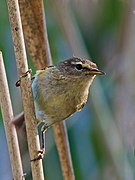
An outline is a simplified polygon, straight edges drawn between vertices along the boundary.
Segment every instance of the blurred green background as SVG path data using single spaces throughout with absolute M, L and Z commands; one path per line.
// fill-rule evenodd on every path
M 134 154 L 135 140 L 135 81 L 135 60 L 134 56 L 135 38 L 135 2 L 126 0 L 58 0 L 44 1 L 45 6 L 48 34 L 53 61 L 55 64 L 58 61 L 71 57 L 73 54 L 77 56 L 91 58 L 103 70 L 107 73 L 107 75 L 96 79 L 92 86 L 88 102 L 81 112 L 75 114 L 66 121 L 71 152 L 76 180 L 131 180 L 135 179 L 135 158 Z M 15 88 L 15 83 L 18 79 L 10 27 L 6 1 L 0 0 L 0 48 L 3 54 L 14 112 L 14 116 L 22 111 L 22 105 L 19 88 Z M 62 176 L 58 156 L 52 130 L 50 128 L 47 133 L 47 152 L 44 161 L 45 176 L 47 180 L 63 180 Z M 0 166 L 0 180 L 11 180 L 12 176 L 6 140 L 3 124 L 2 116 L 0 116 Z M 21 148 L 24 170 L 27 174 L 26 179 L 31 179 L 30 166 L 28 159 L 28 155 L 26 141 L 19 132 L 19 139 L 21 143 Z M 30 60 L 30 67 L 34 68 Z

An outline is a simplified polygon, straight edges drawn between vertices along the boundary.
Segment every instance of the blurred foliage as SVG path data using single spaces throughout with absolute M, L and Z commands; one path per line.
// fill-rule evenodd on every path
M 112 67 L 117 70 L 116 60 L 120 60 L 114 57 L 117 57 L 119 53 L 119 45 L 121 40 L 122 28 L 123 22 L 130 2 L 122 0 L 104 0 L 100 1 L 96 0 L 91 1 L 87 0 L 84 1 L 78 0 L 65 2 L 71 5 L 70 6 L 77 22 L 87 49 L 90 55 L 101 69 L 107 69 L 107 76 L 101 78 L 102 85 L 106 101 L 109 102 L 108 107 L 113 116 L 113 121 L 118 129 L 118 133 L 121 133 L 119 125 L 115 116 L 115 108 L 116 108 L 114 100 L 116 95 L 117 85 L 121 82 L 121 78 L 117 79 L 118 72 L 111 72 L 113 71 Z M 106 180 L 123 179 L 118 175 L 122 173 L 116 167 L 108 145 L 105 140 L 104 133 L 98 120 L 98 116 L 102 117 L 102 112 L 98 115 L 95 109 L 93 108 L 93 104 L 90 100 L 86 106 L 82 111 L 72 116 L 67 122 L 68 132 L 71 151 L 76 180 L 87 180 L 91 179 L 98 180 Z M 1 1 L 0 4 L 0 48 L 3 52 L 7 75 L 8 79 L 12 102 L 14 110 L 14 114 L 18 114 L 22 110 L 22 106 L 19 89 L 15 87 L 15 83 L 18 78 L 17 73 L 14 53 L 7 8 L 6 1 Z M 52 9 L 52 5 L 49 1 L 45 1 L 47 25 L 49 40 L 54 64 L 58 61 L 66 58 L 72 56 L 72 52 L 60 25 L 56 19 L 54 11 Z M 53 180 L 61 180 L 62 176 L 57 152 L 53 137 L 52 129 L 50 129 L 47 134 L 47 153 L 45 159 L 44 159 L 46 179 Z M 125 167 L 123 170 L 122 177 L 129 180 L 135 179 L 133 167 L 134 167 L 134 162 L 133 157 L 125 157 L 125 162 L 124 160 Z M 0 172 L 2 180 L 6 180 L 11 179 L 11 172 L 9 159 L 5 158 L 0 163 Z M 27 160 L 28 155 L 24 146 L 21 142 L 23 156 L 24 172 L 30 173 L 29 170 L 29 164 Z M 1 123 L 0 129 L 2 129 L 0 145 L 0 149 L 7 149 L 5 137 L 3 130 L 3 124 Z M 117 145 L 117 140 L 114 140 L 112 135 L 109 142 L 113 142 L 114 150 Z M 34 69 L 29 56 L 28 54 L 29 63 L 31 68 Z M 121 155 L 126 152 L 123 150 L 117 153 Z M 22 140 L 23 139 L 20 134 L 18 139 Z M 111 125 L 104 128 L 111 129 Z M 0 153 L 1 158 L 4 153 Z M 94 90 L 98 92 L 98 89 Z M 25 179 L 31 179 L 30 177 Z M 0 119 L 2 119 L 1 115 Z M 121 142 L 123 144 L 122 139 Z

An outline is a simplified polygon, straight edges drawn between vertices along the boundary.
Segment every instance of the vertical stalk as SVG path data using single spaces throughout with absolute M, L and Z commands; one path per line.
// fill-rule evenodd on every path
M 12 172 L 13 174 L 13 178 L 16 180 L 16 179 L 20 179 L 24 180 L 25 179 L 23 175 L 23 171 L 20 154 L 19 147 L 16 130 L 14 125 L 10 122 L 14 119 L 12 107 L 11 100 L 9 92 L 8 84 L 6 76 L 6 74 L 3 61 L 2 53 L 0 51 L 0 102 L 2 113 L 3 119 L 6 135 L 7 142 L 8 146 L 10 159 L 11 163 Z M 3 152 L 4 154 L 4 151 Z
M 55 139 L 57 147 L 59 154 L 60 161 L 62 170 L 62 172 L 64 180 L 73 180 L 75 179 L 74 172 L 72 164 L 72 161 L 70 153 L 70 149 L 68 141 L 67 131 L 66 127 L 65 122 L 59 122 L 61 123 L 56 123 L 54 127 L 53 128 Z
M 34 106 L 32 94 L 31 85 L 31 78 L 29 73 L 24 79 L 23 75 L 28 71 L 28 67 L 26 53 L 25 48 L 23 35 L 21 21 L 18 2 L 17 0 L 7 0 L 11 27 L 15 53 L 17 66 L 19 75 L 21 82 L 21 90 L 23 103 L 24 111 L 26 126 L 26 130 L 28 141 L 28 145 L 30 156 L 31 160 L 32 159 L 36 156 L 37 156 L 37 152 L 40 148 L 39 141 L 38 133 L 36 125 L 36 120 L 34 110 Z M 42 161 L 40 160 L 38 161 L 33 161 L 31 162 L 32 174 L 33 180 L 37 180 L 38 179 L 43 180 L 44 178 L 43 174 Z

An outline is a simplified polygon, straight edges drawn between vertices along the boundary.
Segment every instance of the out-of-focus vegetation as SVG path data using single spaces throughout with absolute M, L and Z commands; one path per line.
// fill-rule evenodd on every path
M 67 125 L 71 152 L 76 180 L 113 180 L 126 179 L 131 180 L 135 179 L 135 169 L 134 171 L 135 161 L 134 151 L 135 143 L 135 120 L 134 116 L 135 110 L 135 63 L 134 59 L 135 35 L 135 2 L 124 0 L 76 0 L 72 1 L 60 0 L 45 1 L 45 6 L 48 32 L 51 51 L 54 63 L 60 60 L 65 59 L 73 55 L 91 58 L 97 63 L 100 68 L 106 71 L 107 75 L 96 80 L 93 84 L 88 103 L 82 111 L 74 115 L 66 121 Z M 0 1 L 0 48 L 3 52 L 6 69 L 13 106 L 15 115 L 22 111 L 22 106 L 19 89 L 15 87 L 15 83 L 18 78 L 17 73 L 14 54 L 9 21 L 8 18 L 7 6 L 5 1 Z M 58 156 L 51 128 L 47 133 L 47 153 L 44 159 L 46 179 L 51 180 L 61 180 L 62 176 Z M 1 116 L 0 127 L 0 168 L 1 180 L 11 180 L 11 171 L 3 125 Z M 26 143 L 24 138 L 19 133 L 19 138 L 21 143 L 24 171 L 27 172 L 27 179 L 31 179 L 29 169 L 30 162 L 27 161 L 28 154 L 25 147 Z M 33 67 L 31 61 L 29 66 Z M 65 16 L 65 12 L 70 17 Z

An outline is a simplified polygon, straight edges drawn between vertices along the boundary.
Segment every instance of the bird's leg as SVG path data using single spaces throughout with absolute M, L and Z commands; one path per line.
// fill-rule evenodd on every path
M 41 129 L 41 150 L 38 152 L 41 153 L 44 157 L 45 151 L 45 146 L 46 136 L 46 132 L 48 128 L 48 126 L 44 124 Z
M 48 128 L 48 126 L 44 124 L 41 128 L 41 148 L 38 152 L 38 156 L 31 160 L 31 161 L 35 161 L 38 160 L 43 159 L 45 152 L 45 138 L 46 132 Z

